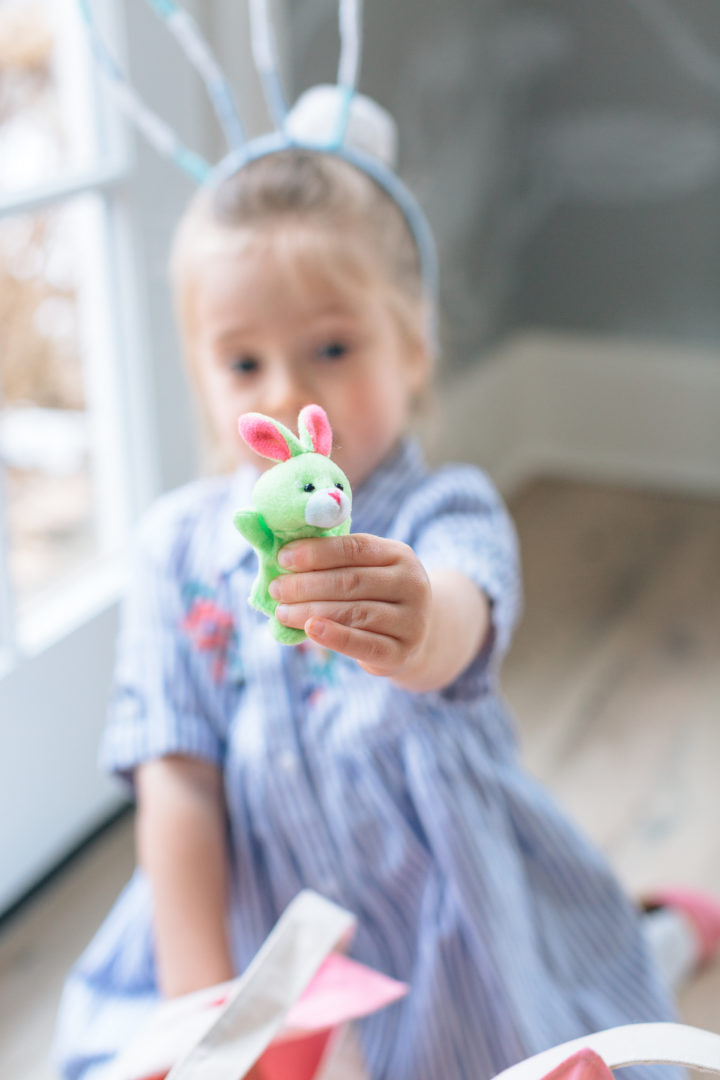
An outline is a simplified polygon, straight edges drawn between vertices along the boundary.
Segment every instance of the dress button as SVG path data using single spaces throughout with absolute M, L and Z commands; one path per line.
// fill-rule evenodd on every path
M 326 899 L 337 903 L 341 903 L 340 898 L 340 891 L 338 881 L 328 877 L 318 882 L 314 890 Z
M 289 750 L 283 750 L 278 757 L 278 765 L 285 773 L 291 773 L 296 771 L 298 764 L 297 757 L 295 753 Z

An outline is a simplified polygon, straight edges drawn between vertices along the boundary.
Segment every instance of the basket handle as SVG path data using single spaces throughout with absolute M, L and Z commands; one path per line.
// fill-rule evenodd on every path
M 720 1035 L 690 1026 L 672 1023 L 640 1023 L 613 1028 L 570 1041 L 529 1058 L 501 1072 L 494 1080 L 539 1080 L 581 1049 L 589 1048 L 599 1055 L 610 1069 L 642 1064 L 662 1064 L 675 1065 L 720 1074 Z
M 355 919 L 350 913 L 311 891 L 305 890 L 295 897 L 239 981 L 237 988 L 215 1022 L 195 1046 L 168 1073 L 167 1080 L 236 1080 L 247 1073 L 279 1031 L 288 1010 L 300 996 L 324 960 L 348 939 L 355 927 Z

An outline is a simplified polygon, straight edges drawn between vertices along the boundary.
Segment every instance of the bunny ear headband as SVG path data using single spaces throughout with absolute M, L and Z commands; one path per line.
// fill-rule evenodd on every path
M 217 61 L 193 18 L 172 0 L 146 0 L 169 29 L 205 83 L 213 107 L 231 150 L 215 167 L 185 146 L 172 129 L 143 103 L 99 36 L 90 8 L 90 0 L 76 0 L 88 29 L 96 60 L 110 82 L 120 104 L 149 142 L 163 155 L 171 159 L 198 183 L 217 185 L 253 160 L 293 147 L 338 156 L 368 175 L 395 201 L 404 216 L 417 247 L 429 312 L 428 345 L 436 352 L 437 260 L 433 236 L 424 214 L 411 192 L 393 171 L 397 130 L 390 114 L 371 99 L 356 93 L 361 51 L 361 0 L 339 0 L 341 51 L 336 85 L 311 87 L 288 109 L 278 72 L 277 49 L 267 0 L 249 0 L 252 52 L 275 128 L 273 132 L 248 141 L 235 107 L 230 87 Z

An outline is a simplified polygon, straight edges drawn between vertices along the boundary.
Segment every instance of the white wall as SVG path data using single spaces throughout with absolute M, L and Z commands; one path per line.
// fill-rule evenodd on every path
M 486 468 L 506 495 L 537 475 L 578 477 L 698 495 L 720 496 L 720 369 L 715 351 L 674 346 L 660 342 L 640 344 L 613 337 L 550 332 L 541 329 L 510 335 L 479 364 L 453 374 L 439 385 L 437 408 L 422 432 L 432 460 L 468 460 Z

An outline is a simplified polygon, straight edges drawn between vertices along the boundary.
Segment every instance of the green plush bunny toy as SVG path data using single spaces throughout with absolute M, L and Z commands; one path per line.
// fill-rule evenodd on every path
M 290 541 L 302 538 L 342 535 L 350 532 L 351 490 L 346 476 L 329 458 L 332 445 L 332 433 L 326 413 L 319 405 L 308 405 L 301 410 L 298 420 L 299 438 L 277 421 L 258 413 L 243 413 L 238 422 L 240 434 L 249 446 L 263 456 L 279 462 L 259 477 L 253 491 L 254 508 L 237 510 L 233 519 L 235 526 L 257 551 L 260 567 L 249 598 L 250 605 L 269 616 L 273 636 L 283 644 L 295 644 L 305 639 L 305 631 L 284 626 L 274 615 L 278 603 L 268 593 L 268 586 L 275 577 L 287 572 L 277 562 L 278 550 Z

